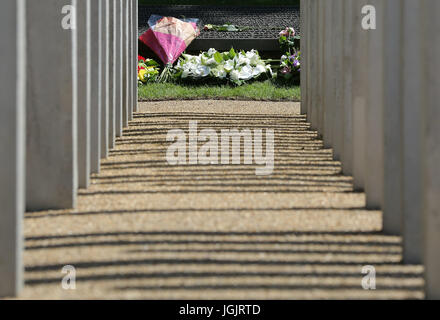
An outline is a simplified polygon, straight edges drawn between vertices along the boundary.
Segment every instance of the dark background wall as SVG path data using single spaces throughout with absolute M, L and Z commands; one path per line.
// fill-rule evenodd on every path
M 139 0 L 139 4 L 148 5 L 209 5 L 299 5 L 300 1 L 301 0 L 242 0 L 244 1 L 237 0 Z

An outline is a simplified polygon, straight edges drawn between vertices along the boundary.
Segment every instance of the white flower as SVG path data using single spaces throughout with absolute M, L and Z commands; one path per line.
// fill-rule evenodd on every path
M 206 77 L 210 72 L 210 68 L 206 66 L 202 65 L 200 65 L 194 70 L 194 74 L 198 77 Z
M 200 64 L 202 63 L 202 59 L 201 56 L 192 56 L 190 60 L 192 63 L 196 64 Z
M 213 58 L 211 58 L 206 61 L 206 65 L 216 65 L 218 64 L 216 60 Z
M 236 81 L 240 80 L 239 79 L 239 72 L 236 70 L 232 70 L 230 73 L 231 80 Z
M 266 67 L 266 71 L 269 71 L 271 76 L 273 76 L 273 72 L 269 63 Z
M 244 80 L 248 80 L 252 78 L 253 76 L 253 72 L 252 67 L 245 65 L 247 66 L 242 67 L 242 68 L 239 73 L 239 79 Z
M 204 55 L 200 56 L 200 63 L 203 65 L 207 65 L 207 62 L 209 58 Z
M 249 59 L 251 65 L 255 66 L 256 65 L 257 65 L 260 60 L 260 58 L 255 50 L 251 50 L 246 53 L 246 58 Z
M 192 72 L 196 67 L 196 65 L 190 62 L 187 63 L 183 65 L 183 70 L 184 70 L 188 72 Z
M 212 48 L 210 48 L 207 52 L 209 56 L 212 56 L 217 52 L 216 49 Z
M 250 51 L 246 52 L 246 54 L 245 54 L 247 58 L 251 59 L 255 56 L 257 55 L 255 50 L 253 49 Z
M 223 66 L 226 71 L 229 72 L 233 70 L 234 68 L 234 61 L 232 60 L 227 60 L 224 64 Z
M 260 75 L 261 74 L 266 72 L 266 67 L 261 65 L 257 65 L 253 70 L 253 76 L 256 77 Z
M 223 79 L 227 76 L 227 73 L 222 66 L 220 66 L 216 68 L 211 70 L 211 72 L 213 76 L 218 78 Z
M 250 60 L 246 57 L 246 55 L 240 52 L 234 57 L 234 61 L 238 64 L 236 65 L 246 65 L 250 64 Z
M 240 53 L 237 59 L 237 55 L 234 59 L 236 59 L 236 60 L 239 66 L 240 65 L 248 65 L 250 64 L 250 60 L 244 55 Z
M 220 63 L 215 60 L 214 56 L 217 51 L 212 48 L 205 52 L 196 56 L 185 54 L 183 54 L 183 58 L 176 64 L 176 69 L 181 71 L 181 78 L 184 79 L 189 77 L 197 79 L 201 78 L 210 77 L 218 79 L 222 79 L 229 78 L 232 82 L 240 83 L 257 77 L 266 72 L 272 73 L 270 65 L 266 65 L 256 50 L 251 50 L 245 53 L 243 52 L 237 52 L 233 59 L 223 60 Z M 228 52 L 224 52 L 223 57 L 227 57 Z

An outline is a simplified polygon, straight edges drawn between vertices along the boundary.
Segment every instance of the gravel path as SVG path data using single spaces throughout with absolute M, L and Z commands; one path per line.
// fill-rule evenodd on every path
M 74 210 L 26 213 L 25 223 L 26 247 L 24 258 L 26 287 L 21 298 L 53 299 L 104 298 L 279 299 L 423 298 L 422 266 L 405 266 L 401 264 L 401 238 L 380 234 L 382 220 L 381 212 L 365 210 L 365 194 L 353 192 L 352 178 L 341 175 L 340 163 L 332 160 L 332 150 L 324 149 L 322 142 L 299 112 L 299 105 L 291 103 L 220 101 L 173 101 L 142 103 L 140 109 L 107 160 L 103 161 L 101 173 L 93 176 L 91 188 L 80 191 L 78 207 Z M 165 159 L 166 149 L 171 143 L 166 141 L 167 130 L 180 128 L 186 131 L 190 120 L 197 120 L 199 129 L 211 128 L 217 131 L 226 128 L 273 128 L 275 132 L 275 167 L 271 176 L 255 176 L 256 165 L 168 165 Z M 62 269 L 64 265 L 73 265 L 77 272 L 76 290 L 61 289 Z M 377 274 L 376 290 L 362 290 L 363 265 L 375 265 Z

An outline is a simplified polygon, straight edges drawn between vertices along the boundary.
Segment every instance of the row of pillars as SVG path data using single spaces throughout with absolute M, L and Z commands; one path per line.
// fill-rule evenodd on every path
M 440 299 L 440 62 L 440 21 L 437 16 L 440 11 L 440 0 L 301 0 L 302 39 L 301 48 L 303 60 L 301 74 L 302 112 L 306 113 L 311 124 L 323 137 L 326 146 L 333 148 L 335 158 L 342 161 L 344 174 L 353 175 L 356 189 L 365 191 L 368 209 L 383 209 L 383 228 L 385 233 L 403 237 L 403 263 L 425 265 L 426 294 L 428 298 Z
M 23 245 L 22 222 L 24 211 L 75 208 L 78 188 L 88 188 L 91 174 L 99 172 L 101 159 L 105 158 L 137 109 L 137 30 L 138 0 L 2 0 L 0 4 L 0 36 L 2 43 L 0 52 L 0 165 L 0 296 L 16 296 L 23 286 L 22 249 Z

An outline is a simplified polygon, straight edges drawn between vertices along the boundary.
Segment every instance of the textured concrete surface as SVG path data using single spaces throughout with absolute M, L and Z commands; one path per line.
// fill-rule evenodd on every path
M 401 59 L 396 59 L 402 49 L 403 33 L 401 12 L 403 7 L 403 2 L 399 0 L 385 1 L 384 14 L 387 21 L 387 28 L 385 28 L 384 39 L 387 48 L 384 55 L 384 116 L 386 123 L 384 130 L 384 185 L 383 224 L 384 232 L 397 235 L 402 234 L 403 214 L 403 167 L 404 163 L 402 155 L 403 151 L 402 118 L 403 118 L 402 97 L 403 89 L 400 80 L 404 71 L 401 65 Z
M 63 7 L 73 3 L 68 0 L 44 0 L 40 1 L 26 1 L 27 64 L 26 77 L 27 82 L 26 135 L 26 205 L 29 210 L 36 210 L 74 207 L 76 200 L 76 192 L 78 183 L 77 162 L 77 110 L 76 89 L 77 75 L 73 69 L 76 64 L 76 56 L 71 54 L 77 47 L 72 37 L 76 37 L 76 32 L 60 28 L 60 20 Z M 52 40 L 47 42 L 40 39 L 41 35 Z
M 102 118 L 101 114 L 102 106 L 102 88 L 103 84 L 102 69 L 105 60 L 102 59 L 102 35 L 105 34 L 102 27 L 102 0 L 91 1 L 90 5 L 91 13 L 90 26 L 91 24 L 91 65 L 93 66 L 91 69 L 91 92 L 90 119 L 91 123 L 90 130 L 90 144 L 90 165 L 92 173 L 98 173 L 100 168 L 101 150 L 101 126 Z
M 102 78 L 101 117 L 101 153 L 100 151 L 101 158 L 107 158 L 109 150 L 109 121 L 110 101 L 111 101 L 109 88 L 111 79 L 110 78 L 110 65 L 109 60 L 112 47 L 109 40 L 110 40 L 109 20 L 110 4 L 109 0 L 102 0 L 101 7 L 102 5 L 102 24 L 101 28 L 103 31 L 101 35 L 102 39 L 102 43 L 101 47 L 102 51 L 102 63 L 101 67 L 102 73 Z
M 108 115 L 108 137 L 109 149 L 114 148 L 114 143 L 116 135 L 116 79 L 116 23 L 116 13 L 115 9 L 116 5 L 116 0 L 109 0 L 108 5 L 109 14 L 108 12 L 109 34 L 108 42 L 109 50 L 109 55 L 108 59 L 109 67 L 109 86 L 108 90 L 109 94 Z
M 139 8 L 139 22 L 138 26 L 139 35 L 148 30 L 148 20 L 152 14 L 175 17 L 198 18 L 201 31 L 200 35 L 189 45 L 187 51 L 197 53 L 201 51 L 205 51 L 212 47 L 222 51 L 226 51 L 233 47 L 237 50 L 249 50 L 257 48 L 261 51 L 269 51 L 279 53 L 279 32 L 287 26 L 293 26 L 297 34 L 301 35 L 300 18 L 300 8 L 296 6 L 202 6 L 198 5 L 148 6 L 141 5 Z M 238 32 L 219 32 L 211 30 L 207 31 L 203 30 L 204 24 L 222 25 L 226 23 L 231 23 L 237 26 L 242 26 L 249 28 Z M 140 45 L 141 53 L 145 50 L 149 50 L 144 45 Z M 258 28 L 254 27 L 258 24 Z
M 367 110 L 366 99 L 369 85 L 368 78 L 364 75 L 368 74 L 368 32 L 364 32 L 360 27 L 363 15 L 361 13 L 362 8 L 369 3 L 365 0 L 360 0 L 352 3 L 353 16 L 352 23 L 352 66 L 356 66 L 356 72 L 352 71 L 352 99 L 351 103 L 352 107 L 353 147 L 353 170 L 354 184 L 356 189 L 364 189 L 365 185 L 366 153 L 366 137 L 367 131 L 366 122 Z
M 385 94 L 384 85 L 384 72 L 385 64 L 384 57 L 381 53 L 375 60 L 375 63 L 368 67 L 368 72 L 366 75 L 369 84 L 368 88 L 366 116 L 365 120 L 367 129 L 366 134 L 366 150 L 365 187 L 366 199 L 368 208 L 383 208 L 384 198 L 384 126 L 389 124 L 384 121 L 384 110 L 385 106 L 384 101 Z M 384 50 L 388 50 L 388 44 L 384 42 L 384 32 L 368 32 L 368 47 L 367 45 L 368 56 L 374 55 Z M 388 17 L 385 17 L 384 12 L 385 2 L 380 0 L 370 0 L 369 4 L 376 8 L 376 18 L 377 30 L 385 30 L 388 23 Z
M 78 178 L 78 184 L 79 188 L 87 188 L 90 182 L 91 166 L 91 82 L 92 78 L 91 49 L 91 0 L 79 0 L 77 3 L 77 68 L 77 106 L 78 110 L 77 115 L 78 125 L 77 136 Z
M 423 152 L 425 156 L 423 165 L 424 173 L 424 213 L 423 226 L 424 240 L 423 244 L 424 252 L 423 260 L 426 267 L 426 280 L 427 284 L 426 289 L 427 298 L 432 299 L 440 299 L 440 252 L 437 247 L 440 242 L 440 216 L 439 212 L 440 202 L 440 169 L 439 165 L 440 161 L 440 127 L 439 123 L 440 115 L 440 111 L 438 107 L 440 80 L 439 74 L 440 68 L 440 64 L 437 58 L 440 54 L 440 36 L 438 32 L 440 25 L 440 21 L 435 18 L 435 12 L 439 12 L 440 8 L 440 2 L 431 0 L 425 2 L 422 13 L 428 22 L 425 26 L 424 47 L 429 47 L 432 49 L 424 51 L 426 62 L 430 67 L 424 69 L 425 74 L 423 78 L 427 80 L 424 86 L 426 95 L 425 100 L 425 105 L 423 109 L 425 142 Z M 430 44 L 433 39 L 434 42 Z
M 342 64 L 343 82 L 342 87 L 343 95 L 342 100 L 343 134 L 343 138 L 342 142 L 343 148 L 341 156 L 342 167 L 345 174 L 352 175 L 353 173 L 353 121 L 352 98 L 352 78 L 353 58 L 352 54 L 353 34 L 350 27 L 353 21 L 353 10 L 352 8 L 353 4 L 351 0 L 343 0 L 343 30 L 342 34 L 343 48 L 342 53 L 343 59 Z
M 0 201 L 1 205 L 0 216 L 0 297 L 14 295 L 20 292 L 22 285 L 23 267 L 21 253 L 23 243 L 22 238 L 22 225 L 25 202 L 24 194 L 25 186 L 25 151 L 26 147 L 25 136 L 26 85 L 25 68 L 26 55 L 25 48 L 25 23 L 24 19 L 26 10 L 24 0 L 7 0 L 0 3 L 0 37 L 3 43 L 0 53 L 1 60 L 9 63 L 0 63 L 0 151 Z
M 132 12 L 132 37 L 133 35 L 132 43 L 133 47 L 132 48 L 133 62 L 132 60 L 133 65 L 132 69 L 136 73 L 134 77 L 132 77 L 133 81 L 132 86 L 133 93 L 132 98 L 133 111 L 136 112 L 138 111 L 138 102 L 137 98 L 138 96 L 137 75 L 138 55 L 137 57 L 138 49 L 138 35 L 135 31 L 138 25 L 138 0 L 132 0 L 132 8 L 131 6 Z
M 279 32 L 287 26 L 293 26 L 299 36 L 301 32 L 300 19 L 300 8 L 297 6 L 212 6 L 208 5 L 204 6 L 196 5 L 150 6 L 142 5 L 139 8 L 139 35 L 149 29 L 148 20 L 152 14 L 175 17 L 198 18 L 202 27 L 207 24 L 221 25 L 227 23 L 231 23 L 238 26 L 247 26 L 252 28 L 244 31 L 225 33 L 226 32 L 207 31 L 201 30 L 201 34 L 197 39 L 213 39 L 217 40 L 226 39 L 270 39 L 277 40 L 279 36 Z M 260 28 L 253 28 L 257 23 Z
M 77 210 L 26 212 L 25 223 L 26 248 L 24 257 L 26 286 L 22 298 L 50 299 L 107 298 L 279 299 L 423 298 L 423 267 L 407 266 L 401 264 L 401 237 L 380 235 L 382 216 L 380 211 L 365 210 L 365 194 L 353 192 L 353 179 L 342 175 L 340 163 L 332 160 L 332 150 L 323 149 L 323 144 L 300 113 L 300 104 L 232 101 L 143 102 L 107 160 L 103 160 L 101 173 L 93 176 L 91 187 L 80 192 Z M 169 166 L 165 159 L 167 130 L 179 128 L 188 131 L 188 120 L 198 120 L 198 128 L 212 128 L 218 131 L 222 128 L 273 128 L 275 132 L 275 168 L 272 176 L 255 176 L 255 165 Z M 77 272 L 76 290 L 63 290 L 60 285 L 64 274 L 60 272 L 64 265 L 73 265 Z M 377 273 L 376 290 L 362 290 L 363 265 L 374 265 Z
M 115 133 L 116 137 L 120 137 L 122 135 L 123 123 L 123 61 L 123 34 L 122 21 L 123 9 L 122 0 L 115 0 L 115 6 L 116 10 L 115 15 L 115 19 L 114 21 L 116 30 L 115 33 L 115 43 L 116 48 L 115 57 Z
M 423 137 L 422 133 L 423 121 L 422 119 L 423 115 L 419 108 L 414 108 L 413 105 L 423 106 L 425 99 L 423 87 L 429 83 L 428 80 L 425 84 L 423 71 L 426 61 L 418 59 L 414 64 L 406 65 L 402 70 L 402 105 L 403 114 L 401 115 L 402 121 L 402 128 L 403 144 L 402 148 L 403 166 L 402 196 L 403 206 L 403 228 L 402 233 L 404 241 L 403 249 L 405 261 L 409 263 L 421 263 L 423 260 L 423 237 L 422 223 L 423 216 L 419 213 L 423 212 L 423 168 L 422 145 Z M 421 11 L 422 3 L 405 0 L 403 3 L 403 17 L 402 30 L 403 34 L 419 35 L 424 33 L 423 20 L 422 15 L 413 13 Z M 414 56 L 421 55 L 418 49 L 422 42 L 422 37 L 421 36 L 415 46 L 408 41 L 403 41 L 402 50 Z M 408 63 L 408 57 L 403 54 L 401 63 Z

